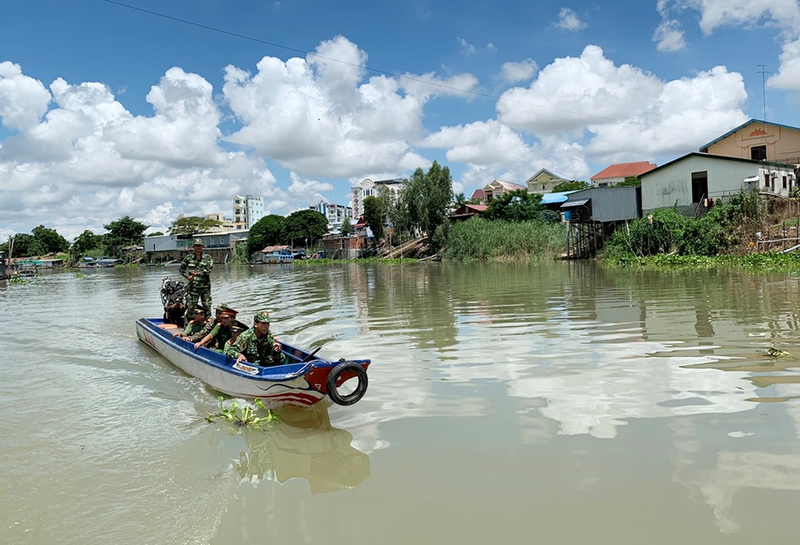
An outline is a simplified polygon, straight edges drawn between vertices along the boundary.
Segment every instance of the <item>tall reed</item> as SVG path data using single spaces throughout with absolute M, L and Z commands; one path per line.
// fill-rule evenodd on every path
M 447 236 L 447 245 L 442 257 L 446 259 L 469 261 L 506 260 L 535 260 L 543 258 L 553 258 L 561 254 L 565 247 L 565 229 L 564 224 L 534 221 L 520 222 L 509 222 L 498 220 L 491 221 L 479 218 L 473 218 L 467 221 L 453 224 Z

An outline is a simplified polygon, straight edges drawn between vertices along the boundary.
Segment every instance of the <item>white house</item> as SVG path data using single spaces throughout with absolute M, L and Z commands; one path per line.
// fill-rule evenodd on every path
M 330 233 L 341 232 L 342 226 L 346 218 L 353 220 L 354 216 L 352 207 L 331 203 L 322 200 L 313 209 L 325 216 L 328 222 L 328 229 Z M 354 223 L 352 220 L 350 224 Z
M 358 218 L 364 214 L 364 206 L 363 202 L 366 197 L 373 196 L 378 196 L 387 191 L 392 191 L 396 196 L 402 188 L 404 181 L 403 179 L 380 180 L 374 181 L 368 178 L 366 178 L 358 185 L 351 187 L 352 205 L 352 213 L 354 218 Z
M 796 185 L 794 165 L 790 164 L 719 156 L 693 152 L 672 161 L 640 175 L 641 185 L 642 211 L 646 213 L 652 210 L 674 206 L 685 207 L 705 204 L 707 199 L 726 198 L 744 189 L 756 188 L 762 194 L 787 197 Z

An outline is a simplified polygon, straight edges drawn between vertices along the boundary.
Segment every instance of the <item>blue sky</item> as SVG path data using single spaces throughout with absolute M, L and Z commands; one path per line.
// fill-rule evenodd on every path
M 86 0 L 82 1 L 6 0 L 0 4 L 0 241 L 44 223 L 71 240 L 86 229 L 100 234 L 108 222 L 127 214 L 162 231 L 181 214 L 230 213 L 233 194 L 263 195 L 268 213 L 286 214 L 325 200 L 347 205 L 351 186 L 363 179 L 406 177 L 435 160 L 450 168 L 456 192 L 468 194 L 496 178 L 521 184 L 543 167 L 582 181 L 613 163 L 646 160 L 661 164 L 699 147 L 752 117 L 767 120 L 800 127 L 800 7 L 797 0 L 671 0 L 599 2 L 502 2 L 454 1 L 392 2 L 292 0 L 273 2 L 214 0 Z

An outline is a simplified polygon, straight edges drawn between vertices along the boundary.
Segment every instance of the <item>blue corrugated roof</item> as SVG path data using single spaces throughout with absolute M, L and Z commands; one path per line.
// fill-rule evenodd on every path
M 550 204 L 561 203 L 566 201 L 570 193 L 574 193 L 576 191 L 566 191 L 568 192 L 548 193 L 544 194 L 542 199 L 541 204 Z

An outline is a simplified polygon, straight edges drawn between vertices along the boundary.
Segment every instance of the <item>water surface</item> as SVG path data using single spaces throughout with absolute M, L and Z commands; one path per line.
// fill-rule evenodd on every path
M 176 269 L 144 267 L 46 274 L 23 285 L 0 284 L 0 542 L 12 544 L 180 544 L 283 543 L 366 544 L 530 542 L 567 543 L 795 543 L 800 527 L 796 514 L 800 498 L 800 384 L 799 283 L 797 275 L 755 276 L 739 272 L 644 272 L 631 269 L 606 270 L 593 263 L 555 263 L 536 266 L 439 264 L 214 267 L 212 297 L 239 310 L 244 322 L 260 309 L 270 310 L 274 331 L 291 344 L 321 348 L 325 358 L 372 358 L 369 391 L 357 405 L 312 411 L 280 411 L 281 422 L 265 432 L 241 431 L 204 421 L 217 408 L 216 393 L 175 368 L 135 337 L 134 320 L 160 314 L 159 287 L 164 276 L 177 276 Z M 765 355 L 770 346 L 791 354 L 778 359 Z

